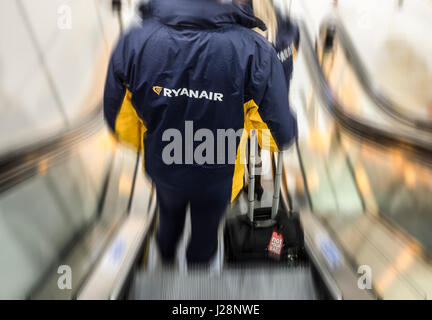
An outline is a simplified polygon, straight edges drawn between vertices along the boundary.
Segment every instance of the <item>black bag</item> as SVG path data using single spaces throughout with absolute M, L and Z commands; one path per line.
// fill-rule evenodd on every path
M 273 204 L 271 208 L 266 208 L 254 209 L 254 171 L 255 161 L 253 153 L 254 151 L 254 135 L 252 135 L 250 148 L 251 152 L 249 173 L 250 177 L 248 194 L 249 204 L 249 214 L 240 215 L 227 219 L 225 227 L 225 236 L 224 241 L 228 262 L 240 262 L 253 261 L 257 262 L 272 261 L 284 261 L 298 259 L 303 255 L 304 249 L 304 234 L 301 225 L 298 213 L 294 212 L 289 213 L 285 210 L 279 207 L 279 201 L 280 185 L 282 169 L 282 152 L 279 153 L 275 181 L 275 187 L 273 199 Z M 270 242 L 274 231 L 283 236 L 283 244 L 280 255 L 276 255 L 268 251 Z
M 301 259 L 304 253 L 304 236 L 298 213 L 294 212 L 292 216 L 288 216 L 287 212 L 280 209 L 275 219 L 277 223 L 273 226 L 263 227 L 258 227 L 252 223 L 247 215 L 240 215 L 227 220 L 225 230 L 225 245 L 228 262 L 263 261 L 270 260 L 285 261 L 293 259 Z M 279 259 L 273 255 L 269 255 L 268 248 L 272 235 L 275 231 L 283 234 L 283 242 L 282 251 Z M 256 218 L 258 222 L 261 219 L 270 220 L 271 207 L 270 208 L 257 209 L 257 215 L 261 216 Z

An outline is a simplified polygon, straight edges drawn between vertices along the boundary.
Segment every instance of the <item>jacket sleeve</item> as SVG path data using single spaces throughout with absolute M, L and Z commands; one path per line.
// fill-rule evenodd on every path
M 124 38 L 121 38 L 111 56 L 108 68 L 105 85 L 104 94 L 104 115 L 110 129 L 115 133 L 115 126 L 116 118 L 120 110 L 126 91 L 126 75 L 121 70 L 124 63 L 121 61 L 125 59 L 123 52 L 124 50 Z
M 292 22 L 294 33 L 293 53 L 293 59 L 295 59 L 297 58 L 297 54 L 299 50 L 300 42 L 300 33 L 299 28 L 297 24 Z
M 294 34 L 294 38 L 292 46 L 292 56 L 288 63 L 290 64 L 289 68 L 284 66 L 285 76 L 287 81 L 287 85 L 288 91 L 288 93 L 290 89 L 290 85 L 292 77 L 294 60 L 296 60 L 298 54 L 300 42 L 300 34 L 299 29 L 297 24 L 293 23 L 291 23 L 293 30 Z M 287 60 L 284 64 L 288 64 Z
M 266 49 L 264 54 L 258 54 L 254 63 L 252 63 L 251 78 L 249 82 L 248 94 L 252 99 L 246 102 L 245 107 L 245 121 L 247 129 L 258 129 L 258 137 L 261 147 L 275 151 L 287 149 L 297 136 L 297 121 L 289 106 L 288 94 L 285 76 L 282 65 L 278 59 L 276 52 L 273 48 Z M 267 144 L 263 139 L 267 136 L 266 132 L 270 135 L 267 140 Z M 266 146 L 269 142 L 269 148 Z
M 122 37 L 119 41 L 111 57 L 108 69 L 104 93 L 104 115 L 109 127 L 119 141 L 137 149 L 141 149 L 143 137 L 146 130 L 143 122 L 138 115 L 132 103 L 132 92 L 128 89 L 129 85 L 130 63 L 132 57 L 128 54 L 126 37 Z

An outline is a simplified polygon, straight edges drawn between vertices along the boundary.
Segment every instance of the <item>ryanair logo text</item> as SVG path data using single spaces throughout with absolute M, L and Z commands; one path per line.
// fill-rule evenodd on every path
M 221 93 L 212 92 L 203 90 L 203 91 L 188 89 L 187 88 L 173 89 L 164 88 L 159 86 L 153 86 L 153 90 L 156 94 L 171 98 L 172 97 L 186 96 L 190 98 L 201 99 L 207 99 L 207 100 L 223 102 L 224 95 Z

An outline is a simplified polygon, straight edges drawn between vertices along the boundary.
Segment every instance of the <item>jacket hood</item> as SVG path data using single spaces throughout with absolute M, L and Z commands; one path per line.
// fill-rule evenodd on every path
M 147 18 L 150 16 L 155 16 L 164 24 L 176 27 L 216 28 L 231 24 L 238 24 L 248 28 L 253 28 L 257 27 L 263 30 L 266 29 L 265 24 L 259 19 L 254 16 L 252 8 L 248 5 L 239 5 L 231 3 L 221 3 L 217 0 L 151 0 L 140 5 L 140 10 L 142 18 Z

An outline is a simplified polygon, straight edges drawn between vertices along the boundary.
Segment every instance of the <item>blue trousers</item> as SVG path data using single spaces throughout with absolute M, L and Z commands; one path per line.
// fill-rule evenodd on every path
M 190 204 L 191 218 L 191 237 L 187 249 L 186 256 L 188 264 L 202 264 L 208 263 L 217 251 L 217 243 L 218 227 L 229 202 L 231 193 L 231 184 L 229 180 L 228 183 L 209 184 L 203 183 L 194 188 L 186 188 L 182 190 L 168 188 L 156 185 L 159 207 L 159 217 L 156 237 L 160 252 L 165 262 L 171 262 L 174 260 L 179 240 L 183 232 L 185 221 L 187 205 Z

